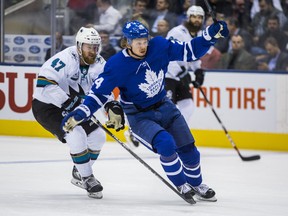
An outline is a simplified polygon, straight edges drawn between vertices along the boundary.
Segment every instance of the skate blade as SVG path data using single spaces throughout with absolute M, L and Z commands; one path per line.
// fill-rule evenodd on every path
M 125 131 L 124 134 L 126 141 L 127 146 L 132 150 L 136 149 L 139 145 L 139 143 L 134 143 L 131 139 L 129 134 L 128 131 Z
M 101 191 L 97 192 L 92 192 L 94 193 L 87 192 L 88 197 L 96 199 L 102 199 L 103 197 L 103 195 Z
M 194 196 L 197 201 L 201 201 L 212 202 L 216 202 L 217 200 L 217 198 L 215 196 L 210 198 L 204 198 L 196 194 L 195 196 Z
M 187 202 L 191 204 L 196 204 L 196 201 L 192 198 L 186 199 L 188 198 L 184 198 L 186 202 Z
M 85 189 L 83 185 L 82 181 L 80 181 L 75 179 L 71 179 L 71 183 L 76 186 L 80 188 Z

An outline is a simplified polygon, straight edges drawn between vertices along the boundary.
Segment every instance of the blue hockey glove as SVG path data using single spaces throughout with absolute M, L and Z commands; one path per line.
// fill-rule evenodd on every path
M 195 79 L 196 80 L 192 81 L 193 86 L 196 88 L 198 88 L 202 86 L 203 85 L 205 73 L 203 69 L 199 68 L 194 71 L 195 77 Z
M 224 38 L 228 37 L 229 33 L 229 31 L 227 25 L 225 21 L 217 21 L 217 23 L 213 23 L 213 24 L 205 28 L 207 29 L 203 30 L 203 38 L 204 36 L 205 40 L 210 41 L 214 39 L 219 39 L 217 38 L 224 37 Z
M 107 102 L 104 107 L 108 115 L 108 121 L 106 122 L 106 126 L 109 128 L 114 128 L 117 132 L 123 129 L 124 129 L 125 125 L 124 126 L 125 122 L 124 113 L 122 108 L 119 102 L 117 101 L 109 101 L 111 102 Z
M 87 121 L 90 116 L 90 112 L 89 108 L 85 105 L 81 104 L 81 105 L 76 108 L 76 109 L 65 116 L 62 121 L 61 125 L 61 129 L 65 132 L 69 132 L 71 131 L 78 125 L 82 122 L 85 121 Z

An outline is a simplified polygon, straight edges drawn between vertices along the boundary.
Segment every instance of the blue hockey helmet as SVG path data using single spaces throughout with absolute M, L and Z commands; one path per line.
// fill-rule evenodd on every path
M 149 37 L 149 33 L 148 29 L 140 22 L 135 20 L 133 21 L 126 22 L 122 30 L 124 37 L 128 39 L 128 40 L 132 40 L 138 38 L 147 38 Z

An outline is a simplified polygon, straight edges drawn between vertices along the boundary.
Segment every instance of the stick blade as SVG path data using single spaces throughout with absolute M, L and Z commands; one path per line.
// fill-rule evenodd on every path
M 255 155 L 253 156 L 244 157 L 242 155 L 241 158 L 243 161 L 252 161 L 259 160 L 261 158 L 260 155 Z

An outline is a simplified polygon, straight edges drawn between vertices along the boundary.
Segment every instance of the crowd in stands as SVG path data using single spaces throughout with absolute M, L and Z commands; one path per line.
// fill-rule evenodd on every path
M 272 70 L 288 71 L 288 0 L 209 0 L 209 1 L 219 20 L 226 20 L 230 33 L 228 38 L 220 38 L 211 51 L 212 55 L 203 57 L 203 62 L 202 66 L 207 69 L 225 69 L 248 70 Z M 98 31 L 104 31 L 110 36 L 117 37 L 121 37 L 121 27 L 127 20 L 137 20 L 143 23 L 150 31 L 151 36 L 161 36 L 165 37 L 169 31 L 176 26 L 181 24 L 187 20 L 186 12 L 188 8 L 194 5 L 201 6 L 205 12 L 202 29 L 209 23 L 213 22 L 208 12 L 204 0 L 133 0 L 132 9 L 123 13 L 114 5 L 116 1 L 108 0 L 68 0 L 68 6 L 75 16 L 72 16 L 70 20 L 70 35 L 75 34 L 75 29 L 84 24 L 92 26 Z M 209 66 L 209 61 L 213 61 Z

